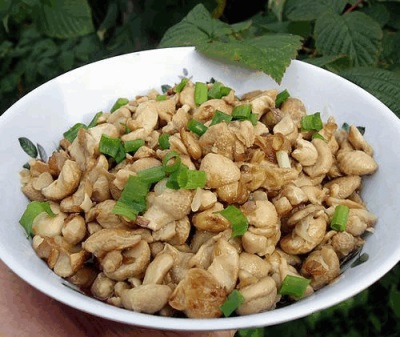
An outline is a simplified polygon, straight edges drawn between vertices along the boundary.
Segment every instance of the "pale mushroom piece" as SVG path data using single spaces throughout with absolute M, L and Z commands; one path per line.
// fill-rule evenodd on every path
M 112 272 L 108 272 L 104 271 L 106 276 L 116 281 L 122 281 L 127 280 L 133 277 L 137 277 L 142 278 L 150 262 L 151 256 L 149 244 L 145 240 L 140 240 L 138 243 L 122 251 L 123 258 L 123 262 L 116 270 Z
M 338 153 L 337 158 L 337 163 L 340 170 L 347 175 L 358 175 L 360 176 L 365 175 L 369 175 L 373 173 L 378 169 L 378 165 L 372 157 L 366 153 L 360 150 L 355 150 L 353 151 L 347 151 Z
M 86 224 L 84 219 L 81 215 L 77 214 L 70 214 L 64 221 L 62 229 L 61 228 L 62 235 L 67 242 L 73 245 L 77 244 L 83 240 L 86 235 Z
M 356 150 L 360 150 L 372 157 L 374 153 L 372 146 L 366 141 L 364 137 L 356 126 L 352 125 L 349 127 L 348 138 L 349 141 L 353 146 Z
M 239 140 L 244 146 L 246 148 L 252 147 L 254 143 L 255 139 L 254 127 L 250 121 L 244 120 L 246 121 L 235 121 L 231 122 L 227 125 L 230 130 L 232 134 L 233 133 L 237 140 Z
M 304 172 L 312 178 L 320 176 L 326 175 L 333 164 L 333 156 L 328 144 L 322 139 L 316 138 L 312 140 L 312 143 L 315 147 L 318 153 L 317 160 L 314 165 L 305 167 L 303 168 Z
M 92 253 L 96 256 L 100 257 L 104 255 L 108 252 L 114 250 L 121 250 L 132 247 L 139 243 L 141 239 L 140 235 L 132 235 L 131 231 L 119 228 L 108 228 L 96 232 L 83 242 L 82 245 L 85 250 Z
M 88 179 L 83 178 L 80 182 L 78 188 L 72 195 L 61 200 L 60 204 L 60 208 L 65 212 L 88 212 L 93 205 L 91 198 L 93 190 L 93 187 L 91 183 Z M 107 185 L 108 187 L 108 180 Z
M 295 142 L 298 136 L 298 129 L 291 117 L 291 116 L 287 114 L 273 127 L 273 133 L 275 134 L 280 133 L 282 134 L 289 140 L 293 143 Z
M 302 118 L 306 115 L 306 109 L 303 103 L 300 99 L 293 97 L 288 97 L 282 104 L 280 107 L 280 110 L 285 113 L 288 113 L 297 126 L 300 126 L 300 122 Z
M 297 160 L 302 166 L 311 166 L 315 164 L 317 160 L 318 156 L 318 152 L 313 143 L 309 141 L 305 140 L 299 137 L 296 141 L 296 145 L 294 150 L 292 151 L 291 156 Z
M 152 232 L 152 236 L 155 241 L 166 241 L 172 239 L 176 233 L 176 226 L 175 221 L 171 221 L 159 229 Z
M 191 223 L 188 217 L 186 215 L 184 218 L 177 220 L 174 221 L 174 235 L 166 241 L 170 244 L 176 246 L 182 245 L 186 243 L 187 239 L 188 239 L 192 228 Z
M 217 202 L 213 207 L 205 210 L 206 211 L 199 212 L 193 215 L 192 219 L 192 223 L 195 228 L 199 230 L 212 232 L 217 233 L 222 232 L 231 227 L 230 222 L 224 217 L 217 212 L 223 210 L 223 206 L 221 203 Z
M 148 195 L 148 199 L 149 207 L 140 219 L 145 221 L 138 222 L 140 226 L 154 230 L 158 230 L 168 223 L 183 218 L 190 213 L 190 208 L 193 197 L 192 191 L 183 189 L 175 190 L 165 188 L 161 194 L 155 195 L 151 193 L 149 195 L 152 195 L 150 204 Z
M 337 255 L 332 247 L 327 245 L 318 250 L 311 252 L 305 260 L 301 268 L 301 274 L 307 278 L 311 278 L 311 282 L 310 284 L 314 290 L 318 290 L 325 285 L 331 282 L 337 277 L 339 276 L 340 270 L 340 266 L 339 259 Z
M 72 159 L 79 165 L 79 169 L 83 172 L 91 169 L 95 165 L 96 161 L 96 156 L 98 155 L 98 151 L 100 139 L 95 138 L 91 133 L 82 127 L 78 132 L 76 137 L 68 148 L 68 152 L 70 156 L 70 158 L 66 160 Z M 61 175 L 62 168 L 60 172 Z M 64 168 L 65 161 L 63 166 Z
M 122 264 L 123 260 L 122 250 L 114 250 L 107 252 L 105 255 L 100 258 L 99 257 L 101 267 L 104 272 L 109 273 L 113 272 L 119 268 Z
M 204 156 L 209 153 L 213 153 L 224 156 L 229 159 L 233 159 L 233 155 L 235 147 L 235 143 L 236 139 L 234 134 L 233 134 L 228 126 L 225 122 L 222 122 L 208 127 L 207 131 L 199 138 L 199 144 L 201 148 L 202 152 Z
M 227 114 L 231 115 L 233 109 L 232 105 L 228 104 L 225 100 L 221 99 L 211 99 L 203 103 L 197 108 L 194 110 L 193 114 L 193 118 L 198 121 L 201 122 L 205 122 L 211 119 L 213 116 L 216 110 L 218 110 Z
M 172 266 L 168 273 L 169 278 L 174 284 L 178 284 L 184 277 L 186 273 L 191 267 L 189 264 L 190 259 L 195 255 L 191 252 L 186 252 L 179 250 L 175 247 L 169 244 L 166 244 L 163 249 L 162 253 L 168 254 L 172 256 L 174 261 Z
M 227 184 L 229 184 L 240 180 L 240 170 L 233 161 L 219 154 L 209 153 L 202 159 L 200 166 L 200 170 L 205 171 L 207 175 L 207 179 L 206 186 L 210 188 L 217 188 Z
M 213 250 L 213 259 L 211 264 L 207 269 L 215 278 L 224 289 L 228 294 L 235 288 L 237 281 L 239 269 L 239 255 L 235 247 L 232 246 L 228 241 L 221 237 L 215 244 Z
M 51 202 L 50 207 L 55 216 L 51 216 L 45 212 L 40 213 L 33 219 L 32 226 L 32 231 L 34 235 L 39 235 L 43 237 L 53 237 L 61 235 L 64 224 L 65 219 L 67 218 L 67 214 L 61 211 L 58 204 Z
M 193 197 L 192 203 L 191 204 L 191 208 L 192 212 L 202 211 L 213 206 L 217 201 L 217 197 L 216 194 L 209 190 L 201 189 L 202 188 L 197 188 Z
M 250 191 L 245 183 L 241 180 L 232 183 L 226 184 L 216 189 L 216 192 L 219 200 L 225 202 L 229 204 L 243 204 L 249 199 Z M 243 179 L 243 174 L 242 177 Z
M 79 185 L 81 176 L 81 171 L 78 164 L 71 160 L 66 160 L 66 161 L 57 179 L 49 185 L 42 189 L 42 193 L 48 200 L 59 201 L 70 195 L 75 192 Z
M 196 109 L 196 105 L 194 99 L 194 90 L 195 88 L 193 82 L 189 81 L 187 83 L 181 92 L 177 94 L 179 103 L 183 106 L 186 105 L 190 107 L 190 110 L 194 110 Z
M 162 132 L 165 133 L 172 134 L 180 131 L 181 129 L 186 127 L 191 117 L 189 113 L 189 112 L 191 108 L 188 104 L 185 104 L 177 110 L 175 114 L 173 114 L 171 121 L 170 121 L 162 128 Z
M 114 292 L 114 286 L 116 282 L 115 281 L 110 279 L 102 273 L 99 273 L 93 283 L 90 290 L 93 296 L 101 300 L 104 300 L 112 296 Z
M 268 276 L 271 270 L 271 265 L 264 259 L 254 254 L 251 254 L 247 252 L 242 252 L 239 256 L 239 267 L 240 271 L 245 271 L 251 275 L 259 279 Z
M 142 285 L 151 284 L 162 284 L 164 278 L 169 271 L 172 267 L 174 263 L 174 258 L 170 254 L 164 253 L 160 253 L 151 261 L 146 270 L 143 280 Z
M 240 292 L 244 298 L 244 303 L 240 305 L 236 311 L 237 314 L 242 315 L 247 315 L 261 312 L 273 309 L 276 303 L 280 298 L 277 293 L 277 287 L 275 282 L 272 277 L 267 276 L 259 280 L 257 283 L 249 285 L 239 289 Z
M 112 211 L 116 203 L 116 201 L 112 199 L 108 199 L 95 205 L 94 207 L 90 208 L 85 217 L 86 222 L 90 222 L 95 221 L 99 224 L 104 228 L 126 228 L 128 224 L 123 218 L 113 213 Z
M 149 314 L 153 314 L 161 310 L 167 303 L 172 291 L 168 285 L 152 284 L 145 285 L 140 285 L 134 288 L 122 291 L 121 296 L 122 304 L 124 308 L 138 312 L 141 312 Z
M 275 232 L 276 226 L 278 222 L 278 215 L 274 205 L 270 201 L 266 200 L 257 200 L 253 201 L 248 201 L 239 208 L 248 220 L 250 225 L 260 228 L 271 229 Z
M 331 239 L 331 243 L 332 247 L 340 259 L 348 255 L 356 249 L 358 248 L 358 241 L 354 236 L 349 233 L 345 231 L 343 232 L 338 232 L 334 235 L 333 235 Z
M 186 148 L 186 150 L 189 156 L 194 160 L 198 160 L 201 158 L 202 154 L 202 149 L 197 138 L 192 133 L 185 131 L 183 127 L 180 130 L 180 134 L 181 140 Z
M 275 106 L 275 101 L 277 93 L 277 91 L 275 90 L 271 90 L 269 91 L 263 92 L 262 94 L 258 95 L 250 100 L 249 103 L 251 104 L 252 108 L 252 112 L 258 114 L 258 118 L 260 119 L 265 113 L 269 111 L 270 108 L 274 108 Z
M 216 318 L 221 316 L 222 314 L 220 307 L 226 299 L 227 294 L 224 289 L 210 272 L 199 268 L 193 268 L 188 270 L 184 278 L 179 283 L 169 298 L 169 304 L 175 309 L 184 312 L 188 318 Z
M 121 135 L 125 133 L 126 125 L 127 121 L 131 116 L 131 112 L 127 106 L 122 106 L 110 114 L 107 119 L 107 123 L 109 123 L 115 126 L 119 131 Z

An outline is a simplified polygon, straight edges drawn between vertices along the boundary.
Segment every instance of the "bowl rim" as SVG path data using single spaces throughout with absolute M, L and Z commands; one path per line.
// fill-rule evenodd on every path
M 309 315 L 332 306 L 353 296 L 367 288 L 389 271 L 400 261 L 400 249 L 382 262 L 374 277 L 369 276 L 360 280 L 357 286 L 350 287 L 334 298 L 328 303 L 315 305 L 313 299 L 314 295 L 287 307 L 248 316 L 244 316 L 210 319 L 199 319 L 164 317 L 139 313 L 114 307 L 87 296 L 80 299 L 76 293 L 66 297 L 60 296 L 56 287 L 43 286 L 40 281 L 41 277 L 35 274 L 31 275 L 31 270 L 27 270 L 11 253 L 4 250 L 0 241 L 0 258 L 15 274 L 41 292 L 58 301 L 81 311 L 104 318 L 127 324 L 159 329 L 189 331 L 203 331 L 237 329 L 273 325 L 282 323 Z M 153 49 L 116 56 L 98 61 L 79 67 L 60 75 L 36 88 L 23 97 L 4 112 L 0 119 L 0 129 L 5 120 L 13 117 L 13 111 L 18 109 L 31 95 L 38 95 L 49 86 L 60 78 L 68 76 L 72 73 L 84 72 L 87 68 L 110 62 L 115 62 L 122 58 L 142 55 L 144 57 L 153 53 L 173 53 L 177 52 L 191 54 L 196 52 L 194 47 L 180 47 L 176 48 Z M 321 68 L 299 60 L 292 60 L 292 65 L 303 67 L 322 74 L 338 78 L 346 85 L 360 93 L 392 115 L 386 116 L 400 128 L 400 121 L 385 105 L 372 95 L 348 80 Z

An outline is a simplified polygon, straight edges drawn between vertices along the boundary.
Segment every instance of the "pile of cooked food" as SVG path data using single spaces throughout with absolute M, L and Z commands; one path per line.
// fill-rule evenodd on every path
M 31 201 L 19 221 L 31 239 L 34 251 L 55 273 L 92 296 L 109 304 L 138 312 L 176 317 L 205 318 L 251 314 L 271 310 L 284 303 L 296 301 L 333 282 L 340 274 L 341 262 L 363 247 L 365 231 L 372 231 L 377 219 L 367 208 L 360 195 L 363 176 L 374 174 L 378 167 L 372 148 L 364 138 L 362 128 L 353 125 L 339 126 L 331 116 L 324 123 L 319 112 L 307 113 L 303 102 L 286 91 L 258 90 L 237 97 L 234 90 L 217 81 L 203 83 L 184 78 L 178 85 L 163 88 L 163 93 L 153 90 L 132 100 L 119 98 L 110 111 L 97 113 L 89 124 L 78 123 L 65 132 L 59 148 L 46 160 L 33 158 L 21 173 L 22 191 Z

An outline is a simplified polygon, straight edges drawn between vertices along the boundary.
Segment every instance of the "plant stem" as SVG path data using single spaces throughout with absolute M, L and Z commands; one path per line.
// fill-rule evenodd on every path
M 358 1 L 346 10 L 344 14 L 349 13 L 355 9 L 361 4 L 362 4 L 364 0 L 358 0 Z

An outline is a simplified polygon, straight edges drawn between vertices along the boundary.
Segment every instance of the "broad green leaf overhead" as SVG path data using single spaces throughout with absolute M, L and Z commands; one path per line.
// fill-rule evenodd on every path
M 160 47 L 188 46 L 192 46 L 212 41 L 218 37 L 232 32 L 230 26 L 216 19 L 212 18 L 210 14 L 202 4 L 199 4 L 190 11 L 186 17 L 179 23 L 167 30 L 160 43 Z
M 400 75 L 387 70 L 368 67 L 356 67 L 341 72 L 338 74 L 363 88 L 383 102 L 386 105 L 398 116 L 400 116 Z
M 285 34 L 270 34 L 243 41 L 221 42 L 216 41 L 211 43 L 198 45 L 198 50 L 212 57 L 223 59 L 228 59 L 234 62 L 241 63 L 251 68 L 262 71 L 269 75 L 278 83 L 282 80 L 286 67 L 289 66 L 291 59 L 296 57 L 297 50 L 301 45 L 301 38 L 297 36 Z
M 42 5 L 38 14 L 37 24 L 40 30 L 45 34 L 49 36 L 63 39 L 68 38 L 85 35 L 94 32 L 94 28 L 92 20 L 91 11 L 89 6 L 87 0 L 59 0 L 51 3 L 51 5 Z
M 348 1 L 344 0 L 305 0 L 301 1 L 295 0 L 287 0 L 285 4 L 284 15 L 289 19 L 293 21 L 307 21 L 316 19 L 326 12 L 340 14 L 344 9 Z
M 195 46 L 197 50 L 209 56 L 223 60 L 229 60 L 266 73 L 279 83 L 282 79 L 285 71 L 291 60 L 295 58 L 297 54 L 297 50 L 301 48 L 301 37 L 296 35 L 286 34 L 268 34 L 261 36 L 240 40 L 233 37 L 237 30 L 237 26 L 230 26 L 218 20 L 212 18 L 203 5 L 197 5 L 182 21 L 168 30 L 160 43 L 160 47 L 187 46 Z M 249 22 L 245 27 L 248 28 Z
M 378 59 L 378 55 L 381 47 L 381 42 L 383 35 L 382 31 L 378 23 L 365 14 L 360 12 L 352 12 L 347 14 L 342 15 L 326 13 L 317 19 L 315 27 L 316 45 L 318 52 L 326 56 L 331 55 L 348 55 L 356 66 L 363 66 L 372 65 L 376 63 Z

